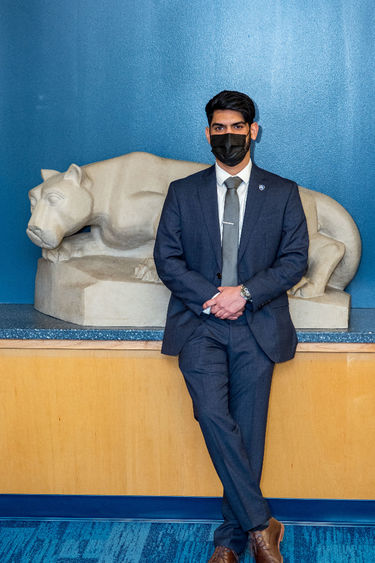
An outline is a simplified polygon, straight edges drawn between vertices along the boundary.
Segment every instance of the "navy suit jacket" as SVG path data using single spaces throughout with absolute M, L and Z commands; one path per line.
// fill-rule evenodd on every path
M 238 280 L 251 290 L 252 304 L 247 305 L 245 311 L 248 323 L 259 345 L 273 362 L 282 362 L 294 357 L 297 341 L 296 333 L 290 317 L 286 291 L 299 281 L 307 267 L 308 237 L 305 217 L 296 183 L 261 169 L 253 163 L 249 183 L 244 219 L 238 253 Z M 159 277 L 172 293 L 169 304 L 162 348 L 162 354 L 177 355 L 185 342 L 199 324 L 208 318 L 202 311 L 202 304 L 216 293 L 220 282 L 222 264 L 215 167 L 212 167 L 171 183 L 162 212 L 155 244 L 154 257 Z

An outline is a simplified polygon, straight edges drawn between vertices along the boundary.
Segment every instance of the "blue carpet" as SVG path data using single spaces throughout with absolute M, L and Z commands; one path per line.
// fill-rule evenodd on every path
M 31 521 L 8 520 L 0 522 L 0 563 L 71 563 L 75 562 L 98 563 L 206 563 L 213 551 L 212 536 L 217 523 L 167 523 L 163 522 L 61 521 Z M 375 562 L 375 527 L 301 526 L 287 525 L 282 548 L 285 563 L 364 563 Z M 241 558 L 241 563 L 250 563 L 253 559 L 247 554 Z

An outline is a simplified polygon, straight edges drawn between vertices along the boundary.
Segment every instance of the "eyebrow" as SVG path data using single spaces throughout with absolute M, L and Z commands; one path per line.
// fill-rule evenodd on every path
M 246 122 L 244 121 L 241 121 L 234 123 L 228 125 L 234 126 L 242 124 L 244 124 L 245 126 Z M 216 123 L 211 123 L 211 127 L 216 126 L 226 126 L 226 125 L 221 123 L 215 122 Z
M 62 192 L 61 192 L 55 188 L 52 187 L 48 190 L 44 191 L 43 195 L 45 196 L 52 195 L 50 194 L 55 195 L 63 199 L 65 199 L 65 194 Z

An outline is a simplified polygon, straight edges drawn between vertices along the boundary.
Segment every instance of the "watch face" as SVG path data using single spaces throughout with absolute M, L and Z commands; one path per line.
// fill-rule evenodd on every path
M 251 295 L 249 290 L 244 286 L 242 286 L 241 291 L 241 296 L 245 298 L 248 301 L 252 300 L 251 299 Z

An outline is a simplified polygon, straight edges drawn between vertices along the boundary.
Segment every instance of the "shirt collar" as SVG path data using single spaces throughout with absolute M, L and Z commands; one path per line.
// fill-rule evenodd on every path
M 222 186 L 224 182 L 227 178 L 231 176 L 231 175 L 219 166 L 217 162 L 215 164 L 216 179 L 218 186 Z M 242 181 L 246 184 L 250 183 L 249 182 L 252 166 L 252 162 L 250 158 L 249 162 L 244 169 L 241 170 L 236 176 L 240 177 Z

